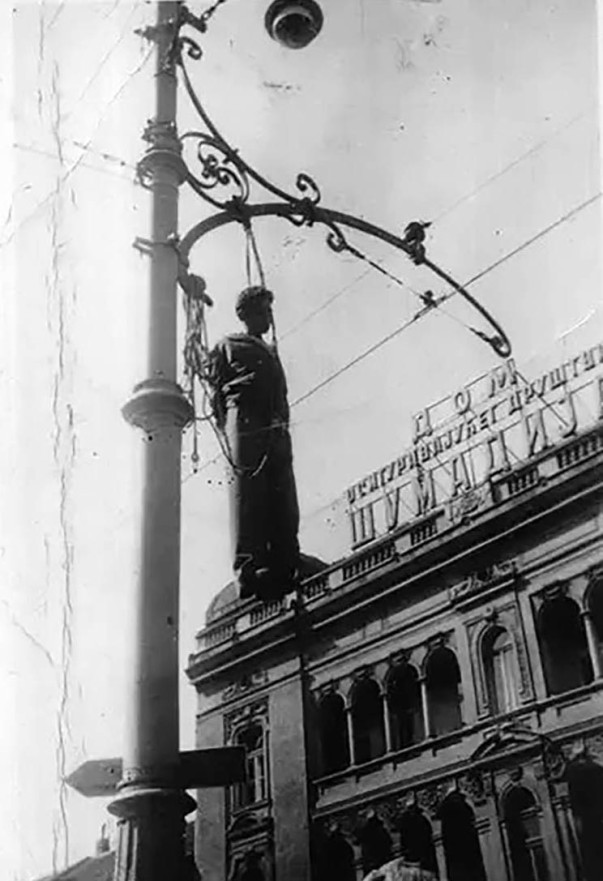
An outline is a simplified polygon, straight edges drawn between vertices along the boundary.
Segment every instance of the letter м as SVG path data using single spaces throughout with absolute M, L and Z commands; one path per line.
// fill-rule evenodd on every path
M 416 504 L 417 516 L 421 516 L 427 513 L 431 510 L 436 507 L 436 500 L 435 489 L 432 471 L 427 471 L 423 470 L 421 474 L 413 479 L 412 484 Z
M 509 385 L 516 385 L 517 379 L 515 363 L 513 358 L 508 358 L 503 366 L 494 369 L 490 375 L 490 382 L 489 397 L 494 397 Z

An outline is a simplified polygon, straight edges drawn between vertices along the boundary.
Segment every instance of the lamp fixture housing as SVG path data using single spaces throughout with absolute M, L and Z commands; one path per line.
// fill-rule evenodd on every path
M 323 14 L 321 8 L 315 0 L 273 0 L 268 9 L 265 16 L 265 27 L 271 38 L 285 47 L 292 49 L 305 48 L 319 33 L 323 24 Z

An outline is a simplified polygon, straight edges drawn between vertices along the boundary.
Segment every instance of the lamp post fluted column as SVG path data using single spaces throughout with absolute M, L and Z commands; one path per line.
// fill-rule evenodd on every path
M 178 644 L 179 602 L 181 447 L 182 430 L 192 417 L 191 407 L 177 383 L 177 297 L 178 254 L 174 246 L 178 219 L 178 190 L 185 174 L 176 129 L 176 80 L 173 55 L 174 38 L 177 33 L 179 6 L 178 2 L 158 2 L 156 24 L 142 34 L 156 43 L 155 114 L 143 134 L 148 146 L 138 169 L 151 193 L 151 239 L 145 242 L 150 264 L 149 295 L 149 344 L 147 377 L 136 386 L 122 413 L 129 423 L 142 430 L 143 478 L 139 562 L 135 586 L 134 626 L 132 636 L 132 661 L 127 699 L 127 728 L 119 793 L 108 809 L 119 817 L 119 836 L 114 881 L 178 881 L 185 876 L 184 849 L 184 818 L 196 804 L 182 789 L 178 776 L 179 755 Z

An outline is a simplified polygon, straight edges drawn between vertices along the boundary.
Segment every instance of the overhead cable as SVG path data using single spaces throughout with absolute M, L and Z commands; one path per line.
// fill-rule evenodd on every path
M 293 402 L 292 407 L 306 400 L 355 365 L 360 362 L 407 329 L 411 325 L 425 314 L 439 307 L 421 309 L 410 319 L 392 331 L 328 376 Z M 466 288 L 524 250 L 557 227 L 566 222 L 600 198 L 602 193 L 599 192 L 565 214 L 514 249 L 488 266 L 464 283 Z M 449 299 L 457 292 L 453 291 L 440 300 Z

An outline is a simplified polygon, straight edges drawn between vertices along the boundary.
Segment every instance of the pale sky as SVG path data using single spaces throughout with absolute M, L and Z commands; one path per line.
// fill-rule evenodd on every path
M 148 233 L 148 196 L 133 180 L 143 125 L 152 112 L 153 63 L 146 44 L 132 32 L 154 20 L 153 3 L 25 2 L 2 11 L 2 82 L 8 155 L 0 216 L 0 262 L 2 266 L 2 389 L 10 429 L 2 433 L 2 592 L 0 599 L 3 727 L 0 874 L 12 881 L 26 881 L 93 852 L 104 809 L 61 787 L 57 780 L 87 758 L 119 755 L 123 741 L 124 689 L 139 491 L 137 441 L 119 409 L 144 373 L 147 264 L 130 244 Z M 515 359 L 525 372 L 600 339 L 600 201 L 589 202 L 600 190 L 595 0 L 440 0 L 324 0 L 325 28 L 311 47 L 292 53 L 270 41 L 262 27 L 267 0 L 226 0 L 202 40 L 205 55 L 190 71 L 215 121 L 248 162 L 279 185 L 292 191 L 298 171 L 309 172 L 321 188 L 323 205 L 356 214 L 401 234 L 409 220 L 432 220 L 428 254 L 462 282 L 529 242 L 470 288 L 500 321 L 513 343 Z M 428 316 L 292 409 L 293 434 L 304 549 L 332 561 L 345 553 L 350 544 L 341 496 L 348 485 L 407 447 L 413 413 L 497 364 L 496 356 L 458 321 L 440 312 Z M 276 295 L 276 319 L 292 402 L 415 314 L 418 298 L 351 257 L 333 254 L 325 245 L 323 229 L 297 229 L 283 220 L 269 219 L 255 225 L 268 283 Z M 212 433 L 200 430 L 202 471 L 192 476 L 190 432 L 184 441 L 181 653 L 183 669 L 210 598 L 230 579 L 223 467 Z M 246 281 L 243 232 L 233 226 L 209 236 L 192 254 L 193 270 L 204 276 L 216 304 L 208 318 L 212 341 L 235 326 L 233 298 Z M 350 232 L 348 239 L 419 292 L 447 288 L 380 243 Z M 210 211 L 209 207 L 184 186 L 181 192 L 181 234 Z M 182 675 L 182 748 L 194 746 L 194 695 Z M 179 131 L 200 128 L 182 91 Z M 456 319 L 470 319 L 457 297 L 447 305 Z M 569 219 L 530 241 L 572 211 Z

